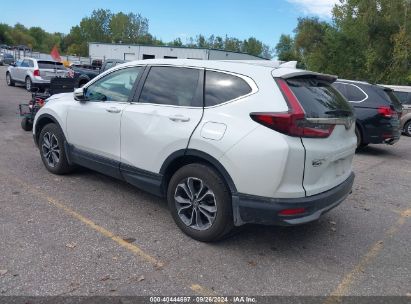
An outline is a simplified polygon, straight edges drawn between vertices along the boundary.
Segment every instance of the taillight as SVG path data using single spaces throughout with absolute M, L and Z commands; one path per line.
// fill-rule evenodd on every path
M 34 69 L 33 75 L 36 76 L 40 76 L 40 72 L 37 68 L 35 71 Z
M 289 108 L 289 112 L 275 113 L 271 112 L 251 113 L 250 116 L 253 120 L 267 127 L 279 132 L 290 136 L 299 137 L 324 138 L 329 137 L 336 125 L 312 123 L 305 119 L 305 113 L 297 99 L 289 87 L 286 81 L 282 79 L 277 79 L 276 81 L 287 102 Z
M 394 112 L 390 107 L 384 106 L 382 106 L 377 109 L 378 113 L 384 117 L 389 118 L 390 118 L 395 114 L 395 110 Z

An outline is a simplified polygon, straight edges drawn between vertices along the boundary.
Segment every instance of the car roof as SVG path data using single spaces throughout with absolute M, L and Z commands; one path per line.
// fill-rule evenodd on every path
M 390 85 L 378 84 L 381 86 L 392 89 L 392 90 L 402 92 L 411 92 L 411 86 L 404 86 L 394 85 Z
M 185 59 L 149 59 L 145 60 L 140 60 L 127 62 L 115 67 L 120 68 L 128 66 L 143 65 L 166 65 L 188 67 L 194 67 L 225 71 L 251 76 L 255 74 L 271 72 L 273 77 L 288 78 L 300 76 L 312 75 L 317 77 L 321 77 L 331 82 L 335 81 L 336 76 L 323 74 L 294 68 L 290 67 L 286 64 L 267 60 L 207 60 Z

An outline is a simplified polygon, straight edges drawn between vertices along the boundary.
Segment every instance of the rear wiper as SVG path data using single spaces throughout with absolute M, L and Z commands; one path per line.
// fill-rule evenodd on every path
M 352 111 L 348 110 L 329 110 L 331 111 L 326 111 L 325 114 L 331 114 L 343 116 L 350 116 L 354 113 Z

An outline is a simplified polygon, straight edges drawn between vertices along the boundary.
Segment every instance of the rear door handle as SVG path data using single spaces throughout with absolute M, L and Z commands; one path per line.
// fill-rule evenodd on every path
M 106 108 L 106 111 L 110 113 L 120 113 L 121 111 L 121 109 L 116 107 L 108 107 L 110 108 Z
M 182 115 L 171 115 L 173 116 L 169 116 L 169 119 L 175 122 L 186 122 L 190 121 L 190 118 Z

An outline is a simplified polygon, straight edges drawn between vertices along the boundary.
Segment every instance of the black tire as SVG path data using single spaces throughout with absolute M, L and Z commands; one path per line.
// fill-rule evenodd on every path
M 408 136 L 411 136 L 411 120 L 407 122 L 404 126 L 404 134 Z
M 15 83 L 12 78 L 10 73 L 8 71 L 6 74 L 6 81 L 8 86 L 15 86 Z
M 195 163 L 187 165 L 177 170 L 170 180 L 167 193 L 167 199 L 170 210 L 174 220 L 180 229 L 189 236 L 199 241 L 208 242 L 217 241 L 230 233 L 233 228 L 233 221 L 231 197 L 230 193 L 221 177 L 209 166 Z M 196 202 L 191 201 L 191 206 L 186 208 L 182 208 L 183 218 L 185 213 L 193 215 L 198 213 L 200 218 L 199 222 L 204 223 L 204 219 L 208 223 L 202 227 L 198 227 L 186 223 L 179 214 L 177 208 L 178 203 L 175 199 L 175 195 L 180 198 L 184 195 L 178 195 L 182 188 L 180 185 L 188 185 L 188 180 L 194 181 L 193 184 L 197 183 L 200 186 L 203 182 L 204 191 L 209 190 L 214 194 L 204 195 L 204 200 L 199 200 Z M 216 212 L 208 212 L 214 204 L 216 207 Z M 211 222 L 204 214 L 212 215 L 213 220 Z M 197 197 L 204 192 L 198 191 L 198 196 L 193 195 Z M 202 188 L 198 185 L 197 189 Z M 194 211 L 195 208 L 200 211 Z M 197 216 L 195 221 L 197 222 Z M 207 210 L 204 209 L 206 206 Z
M 40 155 L 43 162 L 47 170 L 54 174 L 63 175 L 71 172 L 75 168 L 68 163 L 64 144 L 65 140 L 65 136 L 59 126 L 53 123 L 49 123 L 41 131 L 39 137 L 39 145 Z M 58 160 L 52 155 L 55 151 L 54 156 L 58 155 Z M 58 148 L 51 149 L 49 148 L 54 146 Z M 46 143 L 48 138 L 49 144 Z
M 32 131 L 33 126 L 33 122 L 29 119 L 26 117 L 24 117 L 21 122 L 21 126 L 24 131 Z
M 358 126 L 356 126 L 355 129 L 355 134 L 357 137 L 357 147 L 356 149 L 357 151 L 367 146 L 368 144 L 369 143 L 364 143 L 363 140 L 362 133 Z
M 27 91 L 31 92 L 32 84 L 32 82 L 29 76 L 28 75 L 25 79 L 25 87 Z

